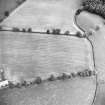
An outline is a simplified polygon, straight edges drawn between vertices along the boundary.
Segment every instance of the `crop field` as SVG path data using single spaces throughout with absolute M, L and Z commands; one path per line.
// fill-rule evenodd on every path
M 68 73 L 82 71 L 86 69 L 94 70 L 94 65 L 92 55 L 92 49 L 90 43 L 85 39 L 72 36 L 66 36 L 41 34 L 35 34 L 16 32 L 7 32 L 3 31 L 5 32 L 0 32 L 0 44 L 1 56 L 0 62 L 4 69 L 6 73 L 7 74 L 11 76 L 9 77 L 7 76 L 8 79 L 15 79 L 15 75 L 20 78 L 23 77 L 23 78 L 30 77 L 40 76 L 43 78 L 47 77 L 50 75 L 48 74 L 54 73 L 56 74 L 66 72 Z M 14 78 L 9 78 L 12 77 Z
M 41 32 L 42 31 L 48 29 L 58 28 L 62 30 L 63 32 L 68 30 L 72 33 L 73 33 L 77 32 L 77 28 L 74 24 L 74 16 L 75 12 L 80 5 L 80 1 L 82 0 L 72 0 L 74 1 L 68 0 L 55 0 L 51 1 L 45 0 L 28 0 L 11 13 L 11 15 L 3 21 L 0 25 L 10 27 L 27 28 L 31 27 L 33 30 L 37 30 Z

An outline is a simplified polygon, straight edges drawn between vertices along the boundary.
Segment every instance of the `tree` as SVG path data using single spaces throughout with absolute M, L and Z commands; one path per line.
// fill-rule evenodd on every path
M 24 29 L 23 27 L 22 32 L 26 32 L 25 27 Z
M 9 15 L 9 11 L 5 11 L 4 14 L 4 16 L 8 17 Z
M 4 19 L 0 19 L 0 22 L 4 21 L 2 20 Z
M 28 28 L 28 32 L 32 32 L 32 29 L 30 28 Z
M 42 81 L 41 77 L 36 77 L 35 83 L 37 84 L 41 84 L 42 82 Z
M 71 33 L 69 31 L 64 31 L 66 32 L 63 34 L 68 35 Z
M 76 36 L 81 38 L 82 36 L 81 32 L 77 31 Z
M 27 0 L 16 0 L 17 5 L 21 5 L 22 3 L 26 1 Z
M 22 82 L 22 86 L 26 87 L 27 86 L 27 82 L 25 80 Z
M 48 34 L 50 34 L 50 30 L 48 28 L 46 32 Z
M 15 88 L 15 85 L 11 82 L 9 80 L 9 87 L 10 89 Z
M 48 79 L 49 81 L 53 81 L 57 79 L 53 76 L 55 75 L 51 75 Z
M 76 11 L 76 15 L 79 15 L 83 10 L 84 9 L 79 9 Z
M 13 27 L 12 31 L 13 30 L 15 32 L 19 32 L 20 31 L 19 28 Z
M 21 88 L 23 86 L 19 83 L 18 83 L 14 86 L 17 88 Z
M 64 73 L 61 74 L 63 75 L 58 76 L 57 79 L 60 80 L 64 80 L 69 77 Z
M 64 73 L 62 73 L 62 80 L 68 79 L 67 78 L 68 76 Z
M 62 30 L 58 29 L 53 29 L 52 35 L 53 34 L 60 34 L 60 31 Z
M 77 76 L 82 77 L 83 75 L 83 74 L 80 70 L 77 74 Z
M 76 75 L 75 73 L 71 73 L 71 75 L 73 78 L 77 76 Z

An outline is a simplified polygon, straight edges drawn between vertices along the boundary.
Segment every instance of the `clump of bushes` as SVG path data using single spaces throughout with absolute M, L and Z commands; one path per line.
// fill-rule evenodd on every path
M 21 32 L 19 31 L 24 32 L 32 32 L 32 28 L 28 28 L 28 30 L 27 30 L 24 28 L 23 27 L 21 31 L 19 28 L 15 27 L 14 28 L 13 26 L 12 31 L 17 32 Z
M 11 89 L 15 88 L 15 85 L 11 82 L 9 80 L 9 88 Z
M 35 83 L 37 84 L 41 84 L 42 82 L 42 81 L 41 77 L 36 77 Z
M 59 29 L 53 29 L 52 32 L 52 34 L 60 34 L 61 30 Z
M 77 10 L 75 15 L 79 15 L 83 10 L 84 9 L 79 9 Z
M 48 28 L 46 32 L 48 34 L 60 34 L 61 30 L 59 29 L 52 29 L 50 33 L 50 30 Z
M 76 34 L 77 37 L 82 38 L 83 36 L 80 31 L 77 31 Z
M 9 11 L 5 11 L 4 14 L 5 17 L 8 17 L 9 15 Z
M 27 86 L 27 82 L 25 80 L 22 82 L 22 86 L 26 87 Z
M 27 0 L 18 0 L 16 1 L 17 5 L 21 5 L 22 3 L 26 1 Z
M 68 77 L 69 76 L 64 73 L 61 74 L 61 75 L 56 78 L 59 80 L 64 80 L 68 78 Z
M 4 19 L 0 19 L 0 22 L 4 21 L 2 20 Z
M 50 81 L 52 81 L 56 80 L 56 76 L 55 78 L 54 75 L 49 75 L 51 76 L 47 79 Z
M 48 28 L 46 32 L 48 34 L 50 34 L 50 30 Z
M 2 26 L 0 26 L 0 30 L 2 30 Z
M 69 31 L 64 31 L 66 32 L 63 34 L 68 35 L 71 33 Z
M 32 28 L 28 28 L 27 32 L 28 30 L 28 32 L 32 32 Z
M 26 32 L 25 27 L 24 29 L 23 27 L 22 32 Z
M 20 31 L 19 28 L 15 27 L 14 26 L 12 30 L 15 32 L 19 32 Z
M 14 86 L 17 88 L 21 88 L 22 87 L 21 83 L 18 83 Z

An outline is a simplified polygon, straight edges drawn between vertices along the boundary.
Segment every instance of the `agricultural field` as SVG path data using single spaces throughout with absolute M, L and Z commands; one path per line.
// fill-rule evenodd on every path
M 105 46 L 105 22 L 102 17 L 95 14 L 84 11 L 77 16 L 75 14 L 76 10 L 81 6 L 81 0 L 55 0 L 51 1 L 47 0 L 28 0 L 21 5 L 10 14 L 10 16 L 5 19 L 0 25 L 0 26 L 4 27 L 8 29 L 19 28 L 20 30 L 24 28 L 25 29 L 31 28 L 35 32 L 39 32 L 41 33 L 23 32 L 1 31 L 0 34 L 0 66 L 5 72 L 5 76 L 7 80 L 11 81 L 15 84 L 21 83 L 25 80 L 31 83 L 38 75 L 43 81 L 49 78 L 52 74 L 56 77 L 63 73 L 69 73 L 67 74 L 76 73 L 88 69 L 96 72 L 96 76 L 85 77 L 81 78 L 77 76 L 69 79 L 70 80 L 59 80 L 47 82 L 32 86 L 29 83 L 29 86 L 10 89 L 11 88 L 4 89 L 0 91 L 0 103 L 3 105 L 35 105 L 33 104 L 40 105 L 94 105 L 104 105 L 105 96 L 105 70 L 104 72 L 105 64 L 105 50 L 104 52 Z M 60 29 L 62 34 L 66 31 L 70 31 L 70 33 L 76 33 L 81 28 L 86 36 L 83 38 L 76 37 L 76 34 L 71 35 L 51 34 L 43 34 L 40 32 L 46 32 L 47 29 Z M 76 21 L 73 21 L 75 17 Z M 78 29 L 76 25 L 79 25 Z
M 19 3 L 23 0 L 0 0 L 0 20 L 2 20 L 7 17 L 4 15 L 6 10 L 7 11 L 10 13 L 19 6 Z
M 16 8 L 17 4 L 16 5 L 16 0 L 0 0 L 0 19 L 3 19 L 4 17 L 4 13 L 5 11 L 9 11 L 9 12 Z
M 63 33 L 64 32 L 68 30 L 72 33 L 78 32 L 77 31 L 78 28 L 74 25 L 74 15 L 77 9 L 80 5 L 80 1 L 82 0 L 72 0 L 74 1 L 66 0 L 52 0 L 54 1 L 44 0 L 28 0 L 20 6 L 11 13 L 9 17 L 4 20 L 0 25 L 2 26 L 9 27 L 28 28 L 31 27 L 34 31 L 38 31 L 42 32 L 44 30 L 56 28 L 61 29 Z
M 83 38 L 79 38 L 74 36 L 58 35 L 52 35 L 33 33 L 34 34 L 29 33 L 15 32 L 9 32 L 4 31 L 0 32 L 0 48 L 1 52 L 0 61 L 1 66 L 4 68 L 8 80 L 14 80 L 16 76 L 17 78 L 17 80 L 22 77 L 23 78 L 34 78 L 35 76 L 39 76 L 43 78 L 47 78 L 50 74 L 57 74 L 57 75 L 64 72 L 68 73 L 82 71 L 86 69 L 93 70 L 94 70 L 94 65 L 92 52 L 92 48 L 90 44 L 87 40 Z

